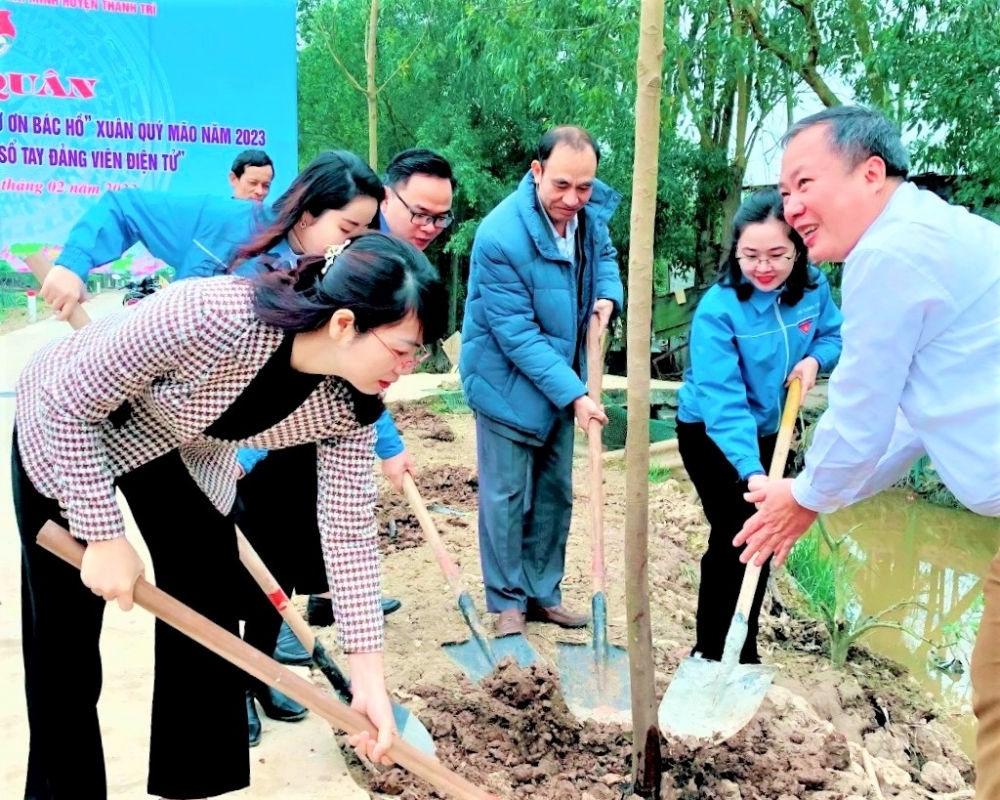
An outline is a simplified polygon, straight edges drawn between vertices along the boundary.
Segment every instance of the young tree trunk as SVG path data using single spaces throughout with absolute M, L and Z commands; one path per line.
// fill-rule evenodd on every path
M 366 95 L 368 114 L 369 136 L 369 164 L 373 170 L 378 171 L 378 110 L 377 106 L 378 88 L 376 81 L 376 59 L 377 31 L 379 11 L 379 0 L 371 0 L 371 6 L 369 19 L 365 52 L 367 72 Z
M 664 0 L 642 0 L 637 65 L 637 90 L 628 287 L 629 309 L 627 320 L 628 382 L 628 421 L 626 445 L 626 490 L 625 553 L 627 575 L 626 594 L 633 730 L 633 757 L 632 776 L 634 793 L 644 798 L 659 798 L 662 770 L 654 677 L 648 582 L 648 533 L 649 401 L 653 243 L 657 188 L 661 91 L 664 45 Z

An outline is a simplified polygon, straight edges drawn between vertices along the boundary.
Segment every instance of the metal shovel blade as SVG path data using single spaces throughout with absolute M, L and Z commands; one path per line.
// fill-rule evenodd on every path
M 736 734 L 754 717 L 770 686 L 777 671 L 777 667 L 760 665 L 727 665 L 723 662 L 706 660 L 699 657 L 686 657 L 682 661 L 659 706 L 658 719 L 661 730 L 674 736 L 699 738 L 715 742 L 721 742 Z
M 592 599 L 592 619 L 593 641 L 588 644 L 557 643 L 560 679 L 563 696 L 571 712 L 579 719 L 589 719 L 602 723 L 632 724 L 629 657 L 626 649 L 609 643 L 607 639 L 607 604 L 604 592 L 596 592 Z
M 432 756 L 436 756 L 436 749 L 432 738 L 428 730 L 415 715 L 406 708 L 393 700 L 392 708 L 395 725 L 400 737 L 414 747 L 424 753 Z
M 543 663 L 542 658 L 522 634 L 513 634 L 493 639 L 469 640 L 464 642 L 448 643 L 441 645 L 445 652 L 463 671 L 474 683 L 478 684 L 496 669 L 497 664 L 505 658 L 513 658 L 519 666 L 526 669 L 536 663 Z
M 430 756 L 436 756 L 436 749 L 430 733 L 420 720 L 408 709 L 392 699 L 391 704 L 395 726 L 400 737 L 414 747 Z M 349 705 L 353 698 L 349 681 L 331 657 L 319 639 L 315 639 L 313 645 L 312 660 L 328 680 L 338 696 L 344 703 Z
M 571 712 L 579 719 L 590 719 L 603 724 L 610 723 L 632 725 L 629 661 L 627 651 L 619 646 L 608 645 L 599 653 L 592 644 L 580 644 L 558 643 L 558 658 L 561 688 L 565 700 Z

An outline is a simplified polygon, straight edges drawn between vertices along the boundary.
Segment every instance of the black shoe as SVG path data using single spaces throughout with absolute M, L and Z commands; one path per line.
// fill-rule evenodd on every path
M 332 607 L 332 599 L 314 595 L 310 595 L 308 599 L 306 617 L 308 623 L 313 626 L 322 627 L 327 627 L 333 624 L 334 618 Z
M 248 745 L 251 749 L 260 744 L 261 738 L 261 722 L 256 709 L 253 693 L 249 689 L 246 693 L 246 709 L 248 721 L 249 740 Z
M 276 721 L 293 722 L 303 719 L 308 713 L 308 709 L 286 696 L 268 687 L 264 687 L 255 692 L 256 698 L 264 712 L 268 717 Z
M 331 599 L 315 595 L 311 595 L 308 600 L 306 618 L 310 625 L 321 627 L 326 627 L 334 624 L 334 617 Z M 402 604 L 397 598 L 382 598 L 382 614 L 386 616 L 400 609 Z
M 312 657 L 285 622 L 280 628 L 274 653 L 275 660 L 282 664 L 297 666 L 309 666 L 312 662 Z

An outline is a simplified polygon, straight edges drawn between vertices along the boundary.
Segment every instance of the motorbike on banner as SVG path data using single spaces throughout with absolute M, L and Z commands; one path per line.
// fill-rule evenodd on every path
M 123 300 L 123 306 L 129 306 L 136 304 L 143 298 L 152 294 L 164 285 L 163 281 L 155 275 L 151 274 L 139 279 L 133 278 L 128 281 L 125 286 L 126 293 Z

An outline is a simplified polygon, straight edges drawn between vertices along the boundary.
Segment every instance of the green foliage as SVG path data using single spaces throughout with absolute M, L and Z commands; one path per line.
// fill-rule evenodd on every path
M 793 116 L 799 98 L 810 95 L 829 105 L 855 99 L 881 108 L 914 136 L 913 171 L 932 170 L 961 174 L 954 200 L 997 215 L 1000 173 L 1000 14 L 993 0 L 672 0 L 667 3 L 659 173 L 655 227 L 655 294 L 669 291 L 669 270 L 693 272 L 698 287 L 710 282 L 726 245 L 731 219 L 740 201 L 747 163 L 753 148 L 771 147 L 783 114 Z M 381 0 L 377 49 L 379 169 L 395 152 L 418 144 L 439 150 L 454 163 L 459 184 L 455 200 L 456 222 L 428 252 L 452 289 L 451 322 L 459 325 L 472 243 L 480 220 L 517 185 L 527 169 L 540 134 L 553 124 L 574 123 L 588 127 L 602 145 L 599 177 L 624 196 L 609 226 L 624 273 L 628 261 L 638 15 L 634 2 L 582 0 L 576 3 L 532 3 L 516 0 Z M 299 132 L 301 164 L 326 147 L 368 153 L 368 118 L 364 93 L 365 39 L 371 0 L 299 0 Z
M 923 607 L 920 603 L 910 600 L 899 602 L 874 615 L 861 615 L 853 589 L 853 580 L 862 563 L 850 552 L 851 531 L 836 539 L 829 534 L 822 518 L 818 518 L 813 527 L 794 547 L 786 563 L 788 571 L 800 589 L 810 610 L 820 618 L 829 634 L 830 642 L 829 657 L 836 667 L 846 663 L 851 646 L 874 629 L 889 628 L 910 632 L 900 623 L 886 618 L 895 612 L 906 607 Z
M 650 483 L 663 483 L 672 477 L 672 473 L 670 468 L 656 465 L 652 465 L 648 471 L 648 479 Z
M 464 392 L 460 390 L 450 391 L 441 390 L 435 393 L 428 403 L 428 407 L 434 412 L 442 414 L 470 414 L 471 410 L 465 400 Z
M 901 484 L 904 488 L 908 488 L 932 504 L 943 507 L 961 509 L 965 508 L 949 489 L 945 486 L 937 472 L 933 469 L 929 457 L 925 455 L 915 462 Z
M 27 297 L 23 291 L 6 291 L 0 290 L 0 309 L 7 310 L 18 308 L 23 308 L 27 306 Z

